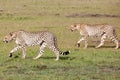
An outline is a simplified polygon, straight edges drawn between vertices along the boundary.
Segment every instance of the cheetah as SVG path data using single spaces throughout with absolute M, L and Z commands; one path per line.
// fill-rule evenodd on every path
M 115 49 L 118 49 L 119 47 L 119 41 L 116 34 L 115 29 L 113 26 L 106 24 L 94 24 L 94 25 L 79 23 L 81 24 L 73 24 L 70 26 L 70 30 L 73 31 L 78 30 L 83 37 L 81 38 L 80 39 L 77 43 L 77 46 L 80 47 L 80 45 L 81 41 L 85 41 L 85 47 L 83 48 L 87 48 L 88 44 L 88 39 L 89 35 L 91 37 L 99 37 L 97 36 L 101 37 L 101 41 L 99 45 L 95 47 L 97 48 L 101 47 L 104 43 L 106 38 L 108 37 L 109 39 L 113 41 L 116 45 Z
M 15 40 L 15 42 L 17 45 L 17 47 L 16 47 L 10 51 L 10 53 L 9 57 L 12 57 L 12 54 L 17 51 L 17 50 L 22 49 L 23 59 L 25 59 L 26 55 L 26 46 L 29 46 L 40 45 L 40 51 L 38 55 L 39 56 L 37 56 L 34 58 L 32 59 L 37 59 L 41 57 L 44 53 L 44 49 L 46 46 L 54 52 L 56 56 L 56 60 L 60 60 L 59 59 L 60 54 L 65 55 L 67 55 L 71 52 L 67 51 L 63 52 L 59 51 L 57 44 L 57 40 L 53 33 L 52 33 L 48 31 L 31 32 L 29 32 L 22 30 L 17 31 L 11 32 L 5 36 L 3 41 L 6 43 L 8 43 L 12 41 L 13 40 Z

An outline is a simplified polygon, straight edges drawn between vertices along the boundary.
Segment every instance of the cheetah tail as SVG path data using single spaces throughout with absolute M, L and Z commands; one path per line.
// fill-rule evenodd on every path
M 70 51 L 66 51 L 64 52 L 60 52 L 60 54 L 65 55 L 71 54 L 70 53 Z

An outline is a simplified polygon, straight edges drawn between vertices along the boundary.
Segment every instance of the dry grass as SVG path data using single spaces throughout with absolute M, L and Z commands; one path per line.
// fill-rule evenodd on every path
M 79 32 L 75 32 L 73 33 L 69 30 L 69 26 L 73 23 L 80 23 L 78 22 L 85 23 L 94 24 L 107 23 L 112 25 L 115 26 L 117 31 L 118 37 L 120 37 L 120 18 L 112 17 L 78 17 L 80 16 L 74 17 L 66 17 L 66 16 L 74 14 L 98 14 L 119 15 L 120 13 L 120 1 L 118 0 L 51 0 L 0 0 L 0 28 L 1 26 L 0 33 L 0 45 L 1 43 L 0 52 L 0 80 L 35 80 L 39 79 L 44 80 L 94 80 L 119 80 L 120 78 L 120 68 L 120 57 L 119 52 L 120 54 L 120 49 L 116 50 L 113 49 L 114 46 L 113 43 L 108 43 L 100 49 L 94 49 L 94 48 L 98 43 L 97 44 L 92 42 L 88 43 L 90 44 L 88 49 L 77 48 L 75 44 L 79 38 Z M 19 30 L 19 29 L 23 29 L 29 31 L 36 31 L 47 30 L 52 32 L 57 36 L 59 48 L 62 50 L 71 50 L 71 54 L 67 56 L 61 56 L 61 57 L 60 61 L 56 62 L 54 61 L 55 57 L 53 56 L 55 56 L 50 50 L 46 49 L 45 54 L 43 57 L 35 61 L 31 59 L 36 56 L 39 51 L 39 47 L 38 46 L 34 47 L 29 47 L 27 50 L 27 58 L 24 60 L 21 59 L 21 51 L 19 51 L 15 53 L 13 58 L 12 59 L 8 58 L 8 54 L 11 49 L 15 46 L 14 42 L 12 42 L 8 44 L 3 43 L 2 41 L 4 36 L 9 32 Z M 83 47 L 83 42 L 82 44 L 81 48 L 82 47 Z

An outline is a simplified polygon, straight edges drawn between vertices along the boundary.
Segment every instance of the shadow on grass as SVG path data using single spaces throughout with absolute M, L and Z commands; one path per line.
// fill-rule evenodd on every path
M 115 48 L 115 46 L 102 46 L 100 48 Z M 89 45 L 88 48 L 95 48 L 96 46 L 93 45 Z M 99 49 L 99 48 L 98 48 Z
M 60 60 L 74 60 L 76 58 L 74 57 L 70 57 L 66 56 L 68 57 L 60 57 Z M 56 57 L 50 57 L 46 56 L 48 57 L 42 57 L 38 59 L 56 59 Z
M 90 45 L 86 48 L 91 48 L 100 49 L 104 48 L 108 49 L 111 48 L 115 48 L 115 46 L 102 46 L 99 48 L 94 48 L 97 46 L 91 45 Z M 79 48 L 83 48 L 85 47 L 79 47 L 74 49 L 75 51 L 79 51 L 81 49 Z M 119 48 L 120 48 L 120 47 L 119 46 Z
M 66 56 L 68 57 L 60 57 L 59 61 L 60 60 L 73 60 L 77 57 L 70 57 Z M 4 63 L 8 63 L 13 61 L 18 58 L 20 57 L 17 56 L 16 58 L 16 56 L 12 58 L 8 58 L 5 62 L 4 60 Z M 48 60 L 46 59 L 51 60 L 49 59 L 53 60 L 51 59 L 56 59 L 56 57 L 52 57 L 46 56 L 48 57 L 41 57 L 38 59 L 44 59 Z M 24 59 L 29 59 L 33 60 L 33 57 L 27 57 Z M 22 58 L 21 57 L 21 59 L 22 59 Z
M 100 48 L 115 48 L 115 46 L 101 46 Z M 98 48 L 99 49 L 99 48 Z

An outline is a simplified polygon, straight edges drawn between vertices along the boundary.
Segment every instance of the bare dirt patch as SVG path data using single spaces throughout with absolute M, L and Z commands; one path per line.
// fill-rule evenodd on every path
M 103 72 L 120 72 L 120 67 L 112 66 L 99 66 L 99 67 L 102 71 Z
M 65 17 L 73 17 L 71 18 L 82 17 L 82 18 L 85 17 L 109 17 L 116 18 L 120 18 L 120 15 L 116 15 L 108 14 L 84 14 L 72 13 L 74 14 L 70 14 Z

